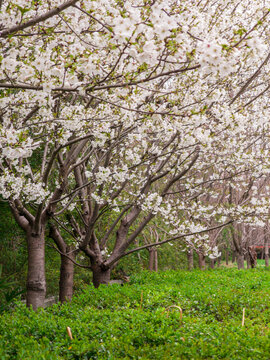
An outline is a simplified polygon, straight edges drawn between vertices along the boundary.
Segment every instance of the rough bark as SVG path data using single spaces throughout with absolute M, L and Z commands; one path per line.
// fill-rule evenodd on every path
M 205 257 L 202 253 L 198 253 L 199 267 L 201 270 L 205 270 L 206 266 Z
M 244 269 L 244 251 L 242 239 L 242 231 L 241 224 L 236 224 L 233 229 L 231 229 L 233 245 L 234 245 L 236 258 L 238 269 Z
M 26 287 L 27 291 L 26 298 L 26 302 L 28 307 L 32 306 L 33 310 L 35 310 L 40 307 L 43 307 L 46 293 L 45 263 L 45 241 L 44 230 L 39 234 L 33 234 L 31 227 L 27 232 L 28 263 L 28 270 Z
M 251 268 L 255 268 L 257 265 L 257 254 L 255 250 L 255 247 L 253 246 L 249 246 L 248 249 L 248 256 Z
M 62 303 L 67 301 L 71 301 L 73 294 L 73 290 L 74 268 L 74 264 L 70 259 L 76 260 L 75 259 L 75 253 L 71 251 L 71 247 L 67 247 L 66 250 L 66 254 L 68 254 L 69 258 L 64 255 L 61 255 L 61 266 L 60 270 L 59 291 L 59 301 Z
M 95 288 L 97 288 L 102 284 L 108 284 L 110 280 L 111 270 L 110 268 L 108 269 L 103 270 L 100 266 L 96 265 L 92 265 L 93 283 Z
M 188 249 L 187 252 L 188 268 L 189 271 L 193 269 L 194 265 L 193 256 L 193 249 Z
M 237 252 L 237 265 L 239 270 L 242 269 L 244 269 L 245 268 L 244 263 L 244 255 L 242 254 L 238 254 Z
M 152 248 L 147 249 L 149 250 L 149 260 L 148 269 L 149 271 L 153 271 L 154 267 L 154 249 Z
M 156 247 L 154 250 L 154 271 L 157 272 L 158 272 L 158 253 Z
M 65 242 L 60 232 L 55 224 L 50 224 L 50 236 L 54 241 L 59 251 L 61 258 L 60 276 L 59 283 L 59 301 L 62 303 L 66 301 L 70 301 L 72 299 L 73 291 L 74 266 L 73 260 L 74 261 L 76 255 L 72 246 L 68 246 Z

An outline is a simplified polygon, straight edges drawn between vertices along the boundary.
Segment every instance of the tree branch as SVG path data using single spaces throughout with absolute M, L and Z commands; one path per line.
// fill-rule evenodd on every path
M 113 223 L 110 228 L 106 233 L 102 239 L 100 241 L 100 246 L 102 250 L 106 244 L 107 240 L 114 229 L 118 223 L 125 213 L 129 210 L 131 206 L 129 205 L 125 207 L 124 207 L 120 214 L 119 215 Z
M 21 215 L 15 205 L 14 202 L 10 201 L 9 204 L 13 215 L 18 225 L 25 231 L 27 231 L 27 227 L 29 226 L 29 222 L 28 221 L 25 217 L 26 216 Z
M 223 224 L 213 227 L 203 230 L 196 232 L 191 232 L 186 234 L 182 234 L 178 236 L 173 237 L 162 241 L 150 244 L 144 245 L 140 247 L 133 249 L 121 255 L 120 255 L 112 261 L 111 262 L 107 261 L 104 265 L 106 266 L 107 264 L 111 265 L 118 261 L 119 259 L 128 255 L 135 252 L 139 251 L 143 249 L 152 247 L 160 245 L 176 240 L 189 236 L 190 236 L 203 233 L 220 228 L 228 225 L 234 222 L 231 220 L 224 224 Z
M 49 245 L 53 248 L 61 255 L 66 257 L 67 258 L 73 263 L 77 266 L 81 267 L 82 268 L 91 269 L 91 266 L 84 265 L 80 264 L 75 261 L 70 257 L 66 254 L 61 252 L 58 248 L 53 245 Z
M 151 77 L 147 77 L 141 80 L 134 81 L 109 85 L 99 86 L 93 86 L 90 88 L 86 89 L 87 92 L 92 92 L 98 90 L 116 88 L 136 85 L 138 84 L 145 83 L 158 78 L 179 73 L 182 73 L 187 71 L 194 70 L 200 68 L 200 65 L 196 65 L 192 67 L 189 67 L 173 70 L 161 73 Z M 43 90 L 43 86 L 38 86 L 23 84 L 0 83 L 0 88 L 9 88 L 20 89 L 39 90 Z M 50 89 L 53 91 L 63 91 L 67 92 L 78 91 L 78 87 L 57 87 Z
M 21 213 L 29 222 L 32 226 L 33 224 L 35 219 L 33 215 L 24 207 L 20 200 L 16 199 L 13 203 L 16 208 L 21 216 Z
M 163 191 L 161 196 L 165 196 L 172 185 L 181 178 L 190 170 L 197 160 L 199 156 L 199 152 L 197 152 L 186 169 L 185 169 L 180 173 L 176 176 L 171 179 L 165 187 Z
M 6 29 L 0 32 L 0 37 L 4 38 L 5 37 L 12 34 L 29 27 L 35 25 L 52 17 L 58 14 L 67 8 L 74 5 L 79 0 L 70 0 L 49 11 L 42 15 L 35 17 L 28 21 L 24 23 L 17 25 L 14 26 L 8 29 Z
M 242 95 L 251 83 L 251 82 L 257 78 L 261 71 L 261 70 L 265 64 L 266 65 L 270 58 L 270 53 L 269 53 L 266 58 L 260 66 L 256 71 L 247 81 L 244 85 L 238 92 L 231 101 L 229 105 L 232 105 L 236 100 L 236 99 Z

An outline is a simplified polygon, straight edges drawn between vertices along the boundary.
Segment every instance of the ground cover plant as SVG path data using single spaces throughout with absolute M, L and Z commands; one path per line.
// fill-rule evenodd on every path
M 179 271 L 169 271 L 158 273 L 143 272 L 132 277 L 130 283 L 123 286 L 115 285 L 107 286 L 103 285 L 98 289 L 88 285 L 73 299 L 72 303 L 62 305 L 56 304 L 46 310 L 40 309 L 35 312 L 20 304 L 11 312 L 4 313 L 0 318 L 0 359 L 152 359 L 270 359 L 270 295 L 269 291 L 270 271 L 262 268 L 249 271 L 239 271 L 235 269 L 226 269 L 210 270 L 202 272 L 195 270 L 191 272 Z M 66 330 L 67 326 L 71 328 L 73 340 L 70 339 Z M 243 308 L 245 308 L 245 323 L 242 327 Z M 181 320 L 180 309 L 171 305 L 180 306 L 184 315 Z

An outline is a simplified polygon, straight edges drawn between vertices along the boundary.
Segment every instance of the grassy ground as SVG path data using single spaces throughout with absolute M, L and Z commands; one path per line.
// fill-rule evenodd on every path
M 230 260 L 228 264 L 227 265 L 225 261 L 221 261 L 220 267 L 221 265 L 221 267 L 230 268 L 237 268 L 237 264 L 235 261 L 233 264 Z M 257 259 L 257 268 L 264 268 L 265 266 L 265 260 Z M 245 263 L 245 268 L 247 268 L 247 263 L 245 260 L 244 265 Z
M 87 287 L 75 297 L 72 303 L 63 306 L 55 305 L 48 309 L 35 313 L 20 305 L 13 312 L 5 313 L 0 319 L 0 359 L 156 359 L 236 359 L 243 360 L 270 359 L 270 271 L 263 268 L 239 271 L 235 269 L 220 269 L 215 270 L 184 272 L 186 271 L 168 271 L 159 274 L 144 272 L 133 277 L 130 283 L 122 287 L 117 285 L 109 286 L 102 286 L 97 290 L 91 287 Z M 66 330 L 67 326 L 71 328 L 73 340 L 68 337 Z M 245 321 L 242 327 L 243 308 L 245 308 Z M 183 315 L 181 320 L 181 309 Z

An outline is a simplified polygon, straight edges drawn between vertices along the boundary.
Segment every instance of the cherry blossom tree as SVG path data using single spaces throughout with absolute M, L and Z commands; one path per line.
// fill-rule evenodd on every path
M 215 216 L 221 225 L 246 212 L 248 205 L 220 210 L 204 205 L 199 196 L 212 189 L 208 185 L 238 177 L 238 182 L 245 186 L 244 174 L 251 172 L 265 176 L 269 173 L 267 136 L 269 111 L 268 96 L 269 61 L 270 55 L 267 43 L 269 34 L 269 1 L 237 1 L 233 0 L 211 1 L 122 1 L 111 0 L 89 1 L 42 1 L 10 0 L 1 2 L 0 23 L 1 54 L 0 87 L 1 91 L 0 154 L 1 162 L 0 193 L 10 203 L 15 219 L 26 232 L 29 257 L 27 304 L 36 308 L 42 305 L 46 292 L 44 253 L 44 240 L 46 224 L 68 214 L 78 247 L 90 258 L 95 284 L 108 281 L 111 268 L 122 256 L 156 244 L 147 244 L 128 250 L 136 238 L 156 215 L 163 216 L 171 230 L 171 236 L 163 243 L 206 231 L 205 220 Z M 116 214 L 98 239 L 97 226 L 105 212 L 110 210 Z M 111 254 L 104 251 L 109 238 L 113 241 Z M 264 197 L 261 209 L 265 210 L 269 204 Z M 250 213 L 256 221 L 251 202 Z

